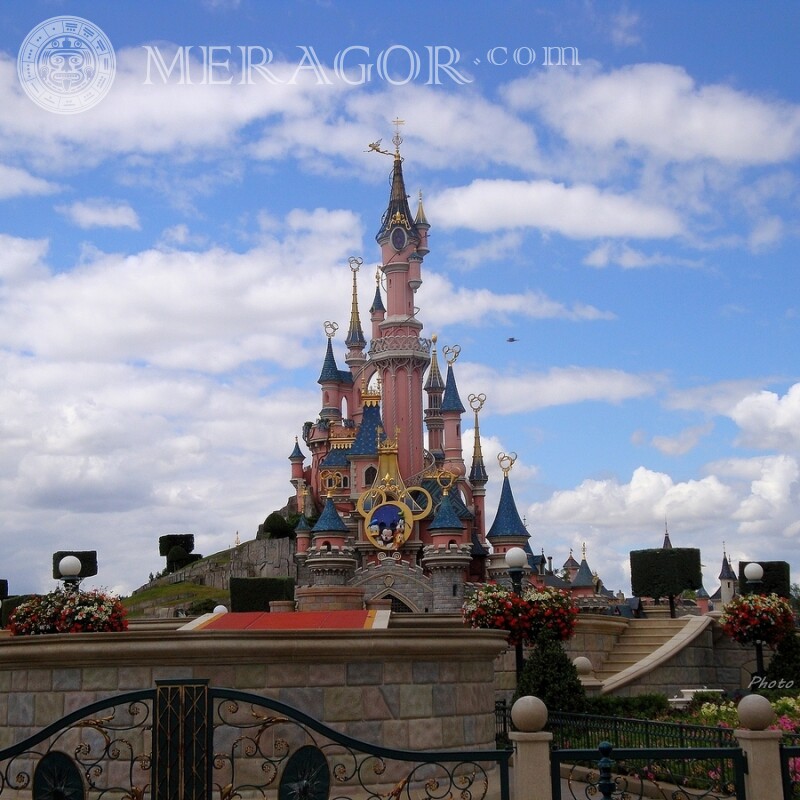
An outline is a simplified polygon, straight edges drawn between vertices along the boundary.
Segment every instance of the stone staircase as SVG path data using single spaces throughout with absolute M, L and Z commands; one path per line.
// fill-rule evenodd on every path
M 643 661 L 668 642 L 675 636 L 683 631 L 691 617 L 682 617 L 674 619 L 668 617 L 629 620 L 629 626 L 619 639 L 600 669 L 594 673 L 594 677 L 602 682 Z

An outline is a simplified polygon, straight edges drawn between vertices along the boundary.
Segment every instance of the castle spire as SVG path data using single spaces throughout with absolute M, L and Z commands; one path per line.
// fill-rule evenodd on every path
M 402 228 L 406 233 L 407 238 L 419 242 L 420 236 L 411 213 L 408 201 L 408 197 L 403 177 L 402 164 L 403 159 L 400 154 L 400 146 L 403 140 L 399 132 L 399 126 L 404 124 L 404 120 L 394 119 L 396 130 L 393 140 L 395 148 L 389 204 L 387 209 L 383 216 L 380 228 L 376 238 L 379 243 L 383 243 L 395 228 Z M 397 246 L 398 250 L 403 249 Z
M 484 486 L 488 481 L 488 475 L 485 467 L 482 453 L 478 415 L 486 400 L 486 395 L 481 393 L 477 395 L 473 394 L 469 396 L 468 401 L 474 413 L 474 439 L 472 463 L 469 477 L 470 481 L 473 485 Z
M 510 485 L 508 475 L 517 457 L 515 453 L 506 454 L 501 452 L 498 456 L 498 461 L 504 474 L 500 498 L 495 519 L 487 535 L 490 541 L 510 539 L 522 540 L 527 544 L 529 537 L 528 532 L 519 514 Z
M 348 360 L 352 360 L 353 355 L 361 355 L 361 352 L 366 345 L 366 340 L 361 325 L 358 306 L 357 283 L 357 274 L 363 261 L 362 259 L 355 257 L 350 257 L 348 261 L 350 269 L 352 273 L 352 293 L 350 323 L 345 343 L 350 350 L 357 352 L 348 354 Z

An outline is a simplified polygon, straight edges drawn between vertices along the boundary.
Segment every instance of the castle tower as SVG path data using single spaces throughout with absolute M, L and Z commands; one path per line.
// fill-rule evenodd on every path
M 444 455 L 443 468 L 461 477 L 465 475 L 466 471 L 461 440 L 461 419 L 465 409 L 460 399 L 454 375 L 453 366 L 460 353 L 460 345 L 444 348 L 443 352 L 448 364 L 444 395 L 442 401 L 441 410 L 444 426 Z
M 725 550 L 723 548 L 723 557 L 721 571 L 719 575 L 720 585 L 720 599 L 723 606 L 732 600 L 736 593 L 738 579 L 731 566 Z
M 450 496 L 450 489 L 455 476 L 450 475 L 450 481 L 443 486 L 442 499 L 436 514 L 428 529 L 433 543 L 423 549 L 422 567 L 430 573 L 434 595 L 437 599 L 437 611 L 455 613 L 460 611 L 464 598 L 464 587 L 472 557 L 470 544 L 464 543 L 465 534 L 463 526 L 453 508 Z
M 430 367 L 424 388 L 428 398 L 428 406 L 425 412 L 425 420 L 428 431 L 428 448 L 437 463 L 440 467 L 445 457 L 443 441 L 444 422 L 441 414 L 442 398 L 446 387 L 439 367 L 436 344 L 438 338 L 435 334 L 431 337 L 432 349 Z
M 505 554 L 511 547 L 522 547 L 529 555 L 529 564 L 532 559 L 532 554 L 528 532 L 518 512 L 509 480 L 509 473 L 516 459 L 516 454 L 499 453 L 498 460 L 504 476 L 499 503 L 495 519 L 486 537 L 493 547 L 488 570 L 490 577 L 504 576 L 508 574 L 505 562 Z
M 395 147 L 390 196 L 376 239 L 381 248 L 382 264 L 380 268 L 385 285 L 387 309 L 385 317 L 376 325 L 378 334 L 370 344 L 369 359 L 381 377 L 383 416 L 387 431 L 392 435 L 398 435 L 402 444 L 398 453 L 398 461 L 402 475 L 411 476 L 421 473 L 424 467 L 422 390 L 424 373 L 430 361 L 430 341 L 419 337 L 423 326 L 417 318 L 417 309 L 414 304 L 415 294 L 421 284 L 421 266 L 427 243 L 427 229 L 421 233 L 411 215 L 403 176 L 400 146 L 403 140 L 397 132 L 393 139 Z

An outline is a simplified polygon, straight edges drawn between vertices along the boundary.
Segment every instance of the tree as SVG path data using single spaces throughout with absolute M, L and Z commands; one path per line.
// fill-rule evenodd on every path
M 632 593 L 638 597 L 651 597 L 657 600 L 662 597 L 669 598 L 671 618 L 675 616 L 674 598 L 686 590 L 699 590 L 702 585 L 702 578 L 699 548 L 664 548 L 630 551 Z
M 294 532 L 293 526 L 290 523 L 279 511 L 273 511 L 258 528 L 256 538 L 259 539 L 269 539 L 288 538 L 292 536 Z
M 580 712 L 584 710 L 586 702 L 586 695 L 575 667 L 561 644 L 550 631 L 545 629 L 539 633 L 534 650 L 527 658 L 514 697 L 515 702 L 519 697 L 530 695 L 540 698 L 551 711 Z

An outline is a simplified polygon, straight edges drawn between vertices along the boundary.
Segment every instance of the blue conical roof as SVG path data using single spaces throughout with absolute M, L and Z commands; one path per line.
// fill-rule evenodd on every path
M 322 532 L 342 532 L 347 533 L 349 530 L 338 513 L 333 502 L 332 498 L 328 497 L 322 513 L 311 531 L 315 533 Z
M 380 286 L 376 286 L 376 290 L 373 302 L 370 308 L 370 313 L 373 313 L 377 311 L 384 312 L 386 310 L 383 304 L 381 295 Z
M 594 587 L 593 575 L 585 558 L 582 558 L 578 571 L 570 584 L 574 587 Z
M 463 530 L 463 526 L 456 513 L 453 507 L 449 493 L 443 495 L 441 502 L 433 520 L 429 526 L 428 530 L 441 530 L 445 529 L 458 530 Z
M 328 337 L 326 353 L 318 383 L 323 384 L 327 382 L 336 381 L 340 381 L 340 373 L 334 357 L 332 345 L 332 339 Z
M 304 514 L 301 514 L 300 518 L 294 528 L 295 533 L 300 532 L 307 532 L 311 530 L 311 527 L 307 519 Z
M 297 438 L 295 438 L 295 443 L 294 448 L 292 452 L 289 457 L 289 460 L 303 460 L 306 458 L 300 449 Z
M 351 455 L 375 455 L 377 451 L 378 436 L 380 431 L 381 440 L 386 438 L 383 428 L 379 405 L 366 404 L 363 409 L 362 419 L 358 431 L 349 451 Z
M 448 411 L 453 412 L 464 413 L 465 409 L 460 399 L 454 376 L 452 365 L 448 365 L 444 396 L 442 400 L 441 409 L 442 413 Z
M 528 536 L 528 532 L 523 523 L 516 506 L 508 477 L 505 474 L 502 486 L 500 499 L 495 519 L 487 535 L 489 538 L 494 537 L 512 536 L 517 537 Z

